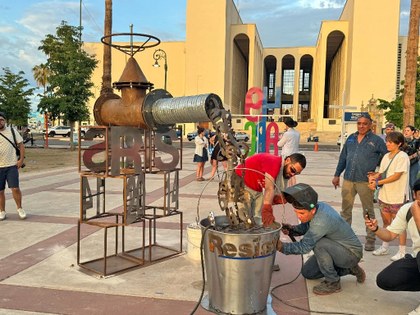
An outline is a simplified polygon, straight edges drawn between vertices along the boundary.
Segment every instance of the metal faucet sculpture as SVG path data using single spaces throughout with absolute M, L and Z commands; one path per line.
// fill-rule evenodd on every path
M 113 87 L 121 91 L 121 96 L 111 93 L 100 96 L 94 104 L 94 114 L 96 122 L 100 125 L 111 126 L 131 126 L 157 132 L 166 132 L 172 129 L 176 123 L 187 123 L 201 121 L 212 121 L 217 137 L 221 146 L 222 154 L 228 158 L 228 167 L 219 184 L 218 201 L 221 209 L 227 215 L 231 228 L 252 228 L 255 224 L 252 212 L 249 193 L 245 189 L 243 178 L 237 175 L 234 169 L 238 164 L 243 162 L 249 151 L 247 144 L 236 141 L 232 127 L 230 112 L 224 109 L 220 98 L 214 94 L 206 94 L 174 98 L 169 92 L 163 89 L 152 90 L 153 84 L 148 82 L 133 55 L 139 51 L 156 46 L 160 43 L 159 39 L 150 35 L 134 33 L 111 34 L 102 38 L 102 42 L 130 55 L 125 68 L 118 82 L 113 83 Z M 119 45 L 106 42 L 105 38 L 116 36 L 130 36 L 130 45 Z M 133 36 L 147 37 L 141 46 L 133 43 Z M 157 42 L 150 42 L 153 38 Z M 145 90 L 151 90 L 148 94 Z

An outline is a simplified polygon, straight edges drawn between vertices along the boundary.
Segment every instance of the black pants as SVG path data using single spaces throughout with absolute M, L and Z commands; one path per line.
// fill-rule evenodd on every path
M 384 290 L 393 291 L 420 291 L 420 251 L 417 256 L 417 259 L 412 257 L 411 255 L 406 255 L 405 258 L 396 261 L 392 263 L 378 274 L 376 281 L 377 285 Z

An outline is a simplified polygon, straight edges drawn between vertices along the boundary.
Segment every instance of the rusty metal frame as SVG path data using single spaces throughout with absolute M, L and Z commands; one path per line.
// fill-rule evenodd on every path
M 111 149 L 109 140 L 110 132 L 110 127 L 96 126 L 94 128 L 103 128 L 105 136 L 101 149 L 95 148 L 99 153 L 103 147 L 106 156 L 101 169 L 91 171 L 87 165 L 83 170 L 83 160 L 82 155 L 85 151 L 81 149 L 80 128 L 79 132 L 79 163 L 80 185 L 80 213 L 78 222 L 77 243 L 77 263 L 81 268 L 105 277 L 129 270 L 134 268 L 141 267 L 169 258 L 182 253 L 183 237 L 183 214 L 179 209 L 179 172 L 182 168 L 182 137 L 176 147 L 179 153 L 179 161 L 174 169 L 168 170 L 160 170 L 154 163 L 158 151 L 154 142 L 156 135 L 155 131 L 141 130 L 144 143 L 139 152 L 142 162 L 140 174 L 130 168 L 124 168 L 119 175 L 111 175 L 111 164 L 109 160 Z M 103 230 L 103 256 L 83 262 L 81 255 L 82 239 L 81 231 L 86 226 L 96 227 L 98 231 Z M 157 231 L 157 220 L 172 216 L 179 216 L 179 244 L 168 246 L 158 242 Z M 158 206 L 146 206 L 146 178 L 147 174 L 161 176 L 163 181 L 162 203 Z M 122 180 L 122 209 L 113 210 L 106 209 L 106 182 L 111 179 Z M 126 250 L 126 231 L 125 227 L 140 222 L 142 230 L 140 240 L 137 248 Z M 112 245 L 108 239 L 110 231 L 115 233 L 115 240 Z M 89 183 L 91 179 L 96 179 L 96 185 Z M 110 255 L 107 251 L 112 247 Z
M 92 129 L 104 130 L 104 138 L 103 142 L 106 149 L 105 162 L 105 166 L 103 171 L 101 172 L 97 172 L 97 174 L 101 174 L 104 175 L 109 176 L 110 169 L 109 152 L 108 154 L 109 148 L 109 128 L 106 126 L 84 126 L 85 128 Z M 82 174 L 88 174 L 95 173 L 90 170 L 83 170 L 82 156 L 85 151 L 94 150 L 90 148 L 84 149 L 82 149 L 81 128 L 82 127 L 79 127 L 78 132 L 78 172 Z
M 78 220 L 77 235 L 77 262 L 78 266 L 88 271 L 99 275 L 103 277 L 106 277 L 142 266 L 145 262 L 145 253 L 144 248 L 141 253 L 141 257 L 137 257 L 136 255 L 132 255 L 130 251 L 125 251 L 125 225 L 119 222 L 119 214 L 114 214 L 115 222 L 96 222 L 92 221 L 84 222 Z M 81 261 L 81 227 L 83 223 L 103 229 L 104 233 L 103 242 L 103 256 L 99 258 L 83 261 Z M 115 229 L 115 240 L 113 253 L 108 255 L 108 229 Z M 142 226 L 141 241 L 142 243 L 140 249 L 145 247 L 145 221 L 141 219 Z M 119 252 L 119 227 L 121 227 L 121 252 Z
M 148 244 L 144 248 L 148 253 L 147 259 L 151 262 L 157 261 L 169 258 L 177 255 L 182 253 L 183 239 L 183 213 L 177 210 L 167 211 L 153 206 L 149 206 L 146 210 L 146 214 L 143 220 L 147 221 L 146 227 L 148 230 Z M 157 240 L 156 229 L 157 231 L 157 220 L 163 218 L 170 217 L 171 216 L 180 215 L 179 228 L 179 249 L 169 247 L 158 243 Z M 158 257 L 154 258 L 156 250 L 164 251 L 164 254 L 162 254 Z

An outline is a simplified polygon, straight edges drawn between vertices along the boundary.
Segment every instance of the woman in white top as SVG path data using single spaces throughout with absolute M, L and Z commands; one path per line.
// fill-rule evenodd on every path
M 196 179 L 198 181 L 204 181 L 203 175 L 204 167 L 205 162 L 208 161 L 208 140 L 206 136 L 204 135 L 205 129 L 199 126 L 198 128 L 197 126 L 197 135 L 195 138 L 195 152 L 193 160 L 193 162 L 197 162 Z
M 294 128 L 299 124 L 290 117 L 285 117 L 284 121 L 283 121 L 286 126 L 286 130 L 277 144 L 279 149 L 281 147 L 281 153 L 283 160 L 284 160 L 291 155 L 299 152 L 300 133 Z M 295 176 L 289 179 L 288 186 L 292 186 L 296 184 Z
M 369 180 L 369 186 L 373 191 L 377 187 L 381 187 L 379 191 L 378 198 L 384 228 L 390 225 L 400 208 L 409 199 L 409 172 L 410 162 L 407 154 L 401 150 L 404 143 L 404 137 L 402 133 L 398 132 L 391 132 L 386 137 L 386 145 L 389 152 L 384 156 L 381 162 L 378 173 L 372 173 L 368 174 Z M 406 232 L 399 235 L 399 251 L 390 259 L 394 261 L 404 257 L 406 249 Z M 373 251 L 373 255 L 387 255 L 389 244 L 384 241 L 382 245 L 377 250 Z

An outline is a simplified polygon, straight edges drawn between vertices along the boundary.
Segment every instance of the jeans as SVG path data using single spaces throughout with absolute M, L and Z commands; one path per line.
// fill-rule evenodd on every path
M 368 182 L 355 182 L 344 180 L 342 187 L 342 210 L 340 214 L 345 221 L 351 225 L 352 221 L 352 212 L 354 204 L 356 194 L 358 194 L 361 202 L 363 211 L 362 212 L 363 216 L 365 216 L 366 212 L 368 213 L 370 218 L 373 219 L 375 218 L 374 206 L 373 201 L 373 192 L 368 186 Z M 375 234 L 371 230 L 366 227 L 366 240 L 371 242 L 375 242 Z
M 350 269 L 356 266 L 360 259 L 348 249 L 344 247 L 340 244 L 324 237 L 317 242 L 313 250 L 315 254 L 309 258 L 302 268 L 302 274 L 305 279 L 318 279 L 324 277 L 327 282 L 335 282 L 339 280 L 341 276 L 344 276 L 350 274 Z
M 404 258 L 393 262 L 378 274 L 376 280 L 377 286 L 384 290 L 393 291 L 420 291 L 420 272 L 418 263 L 416 259 L 407 254 Z M 418 258 L 419 262 L 420 264 L 420 258 Z

